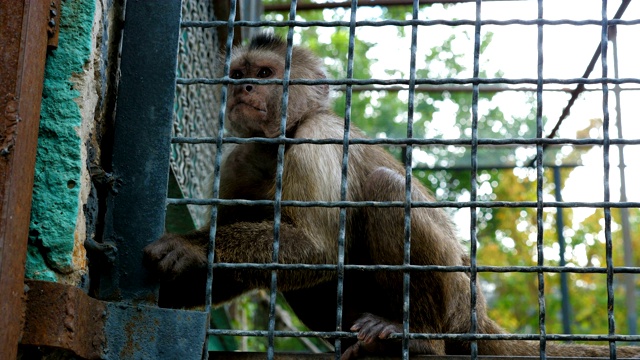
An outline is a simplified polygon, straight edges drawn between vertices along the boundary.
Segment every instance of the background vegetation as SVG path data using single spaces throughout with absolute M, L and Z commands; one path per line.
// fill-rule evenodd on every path
M 478 265 L 530 266 L 538 264 L 536 208 L 479 208 L 478 213 Z M 481 147 L 479 152 L 478 200 L 495 201 L 537 201 L 535 169 L 525 168 L 535 156 L 535 148 L 523 146 Z M 604 214 L 600 208 L 574 222 L 574 209 L 564 209 L 564 229 L 557 229 L 556 208 L 545 208 L 543 215 L 544 265 L 559 266 L 558 230 L 563 232 L 567 242 L 565 254 L 568 267 L 605 266 Z M 509 331 L 517 333 L 538 333 L 538 282 L 536 273 L 481 273 L 479 279 L 489 303 L 490 316 Z M 470 170 L 458 168 L 470 167 L 470 148 L 454 146 L 427 146 L 414 149 L 414 175 L 434 192 L 439 200 L 465 201 L 470 199 Z M 415 97 L 414 138 L 471 138 L 471 92 L 417 92 Z M 408 120 L 406 91 L 369 90 L 354 92 L 351 107 L 352 118 L 356 125 L 371 137 L 405 138 Z M 478 137 L 483 138 L 530 138 L 536 136 L 536 93 L 527 93 L 520 104 L 505 104 L 494 100 L 495 93 L 482 92 L 480 97 Z M 608 334 L 606 274 L 568 274 L 571 310 L 572 333 Z M 422 53 L 416 73 L 418 78 L 455 78 L 469 73 L 468 53 L 460 52 L 453 43 L 462 39 L 469 42 L 468 51 L 472 50 L 473 38 L 467 29 L 450 28 L 451 35 L 441 44 Z M 310 28 L 295 28 L 295 41 L 308 47 L 325 60 L 326 69 L 332 78 L 341 79 L 347 76 L 348 28 Z M 408 57 L 398 60 L 398 66 L 385 68 L 384 73 L 373 73 L 374 65 L 382 60 L 373 49 L 380 45 L 356 37 L 354 79 L 387 78 L 409 79 Z M 268 302 L 262 292 L 230 305 L 229 310 L 239 327 L 245 329 L 266 329 Z M 545 274 L 546 325 L 548 333 L 562 333 L 560 274 Z M 579 164 L 582 157 L 592 149 L 564 146 L 545 150 L 545 164 Z M 614 285 L 617 332 L 624 334 L 628 331 L 625 315 L 627 310 L 624 304 L 624 291 L 618 276 Z M 348 9 L 304 11 L 298 15 L 298 20 L 348 20 Z M 621 267 L 623 254 L 619 210 L 613 209 L 612 231 L 614 264 Z M 407 7 L 380 8 L 377 15 L 366 20 L 410 18 L 411 9 Z M 469 245 L 468 210 L 450 211 L 458 223 L 461 239 Z M 640 248 L 640 210 L 630 209 L 634 247 Z M 543 199 L 554 200 L 553 170 L 546 168 L 544 174 Z M 246 349 L 261 350 L 266 348 L 266 339 L 245 338 L 242 347 Z M 601 133 L 601 121 L 595 119 L 588 128 L 574 135 L 580 137 Z M 294 349 L 309 346 L 294 339 L 278 339 L 278 347 Z M 334 111 L 344 115 L 345 101 L 343 91 L 335 91 Z M 279 328 L 304 328 L 295 318 L 285 316 L 285 321 L 279 321 Z M 410 36 L 410 28 L 389 27 L 387 31 L 395 32 L 399 39 Z M 506 116 L 503 108 L 517 106 L 525 116 Z M 264 17 L 269 20 L 285 20 L 288 15 L 284 13 L 268 13 Z M 483 51 L 491 45 L 492 33 L 484 33 L 481 47 Z M 574 168 L 561 169 L 562 178 L 566 180 Z M 481 72 L 481 77 L 498 77 L 503 74 Z M 391 152 L 401 160 L 401 150 L 390 148 Z M 446 119 L 446 124 L 439 123 L 453 109 L 454 116 Z M 276 32 L 286 35 L 287 28 L 275 28 Z M 634 253 L 634 264 L 640 263 L 640 255 Z M 315 342 L 313 346 L 323 348 L 323 344 Z M 281 302 L 282 310 L 286 312 L 286 304 Z

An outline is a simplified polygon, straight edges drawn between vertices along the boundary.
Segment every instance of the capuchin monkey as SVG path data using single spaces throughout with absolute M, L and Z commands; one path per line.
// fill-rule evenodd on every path
M 368 355 L 401 355 L 401 340 L 389 339 L 389 334 L 402 332 L 403 304 L 403 272 L 380 271 L 346 271 L 344 278 L 342 329 L 357 332 L 357 340 L 344 339 L 342 359 L 352 359 Z M 410 274 L 410 298 L 409 325 L 411 333 L 468 333 L 471 327 L 470 276 L 464 272 L 415 271 Z M 203 303 L 206 274 L 209 226 L 185 235 L 167 234 L 144 249 L 145 261 L 159 276 L 163 284 L 180 290 L 171 291 L 167 303 L 173 306 Z M 282 206 L 279 240 L 278 264 L 338 264 L 339 209 L 334 207 L 304 207 Z M 404 208 L 360 207 L 346 209 L 345 263 L 367 265 L 402 265 L 404 256 Z M 295 144 L 286 146 L 282 179 L 282 200 L 309 201 L 339 201 L 343 152 L 341 144 Z M 215 244 L 215 263 L 272 263 L 274 235 L 274 206 L 219 206 Z M 276 188 L 275 182 L 278 144 L 246 143 L 231 146 L 223 158 L 220 176 L 220 199 L 274 200 Z M 307 270 L 277 270 L 277 287 L 302 322 L 315 332 L 336 330 L 337 272 L 333 270 Z M 349 146 L 347 201 L 405 201 L 404 167 L 380 146 L 356 144 Z M 281 85 L 228 85 L 226 129 L 235 137 L 279 137 L 283 89 Z M 451 220 L 441 208 L 411 208 L 411 233 L 410 264 L 418 265 L 469 266 L 469 258 L 456 236 Z M 344 120 L 331 112 L 328 85 L 290 85 L 285 135 L 289 138 L 343 139 Z M 287 43 L 272 34 L 262 34 L 253 38 L 249 44 L 233 50 L 230 72 L 231 79 L 283 79 Z M 271 272 L 267 270 L 216 268 L 214 272 L 212 302 L 219 305 L 254 288 L 270 288 Z M 480 355 L 539 356 L 539 342 L 510 340 L 477 340 Z M 305 48 L 293 46 L 290 79 L 326 79 L 321 60 Z M 470 354 L 470 342 L 463 340 L 433 340 L 413 339 L 409 341 L 409 352 L 417 354 Z M 609 347 L 547 344 L 547 356 L 609 357 Z M 506 334 L 504 330 L 488 317 L 485 299 L 477 286 L 477 332 L 481 334 Z M 433 197 L 419 181 L 412 181 L 411 188 L 412 201 L 434 201 Z M 617 348 L 618 357 L 640 357 L 640 347 Z M 350 132 L 352 138 L 364 138 L 363 134 L 352 125 Z

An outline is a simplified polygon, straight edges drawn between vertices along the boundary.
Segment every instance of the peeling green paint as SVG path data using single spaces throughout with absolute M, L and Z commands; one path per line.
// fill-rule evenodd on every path
M 74 88 L 73 75 L 82 73 L 84 67 L 89 60 L 92 50 L 92 31 L 95 9 L 95 0 L 70 0 L 62 2 L 59 42 L 59 48 L 47 56 L 36 164 L 26 274 L 27 278 L 56 281 L 58 274 L 68 273 L 73 270 L 72 266 L 75 229 L 79 210 L 79 197 L 82 165 L 81 154 L 82 140 L 77 132 L 82 120 L 79 108 L 76 102 L 81 94 Z

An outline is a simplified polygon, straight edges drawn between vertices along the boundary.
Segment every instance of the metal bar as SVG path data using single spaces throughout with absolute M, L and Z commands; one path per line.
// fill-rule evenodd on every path
M 457 92 L 468 93 L 473 91 L 472 86 L 458 85 L 423 85 L 419 86 L 415 86 L 414 92 L 424 92 L 428 93 L 433 92 L 437 93 L 446 92 Z M 533 87 L 511 87 L 495 84 L 497 85 L 484 85 L 480 86 L 480 93 L 488 93 L 507 92 L 511 91 L 516 92 L 535 92 L 538 90 Z M 352 92 L 376 91 L 397 92 L 410 90 L 405 86 L 387 86 L 365 85 L 352 85 Z M 569 93 L 575 90 L 574 89 L 566 88 L 559 88 L 553 89 L 544 87 L 543 92 L 558 92 Z M 346 91 L 346 86 L 338 86 L 333 88 L 331 90 L 342 92 Z M 622 88 L 621 91 L 640 91 L 640 88 Z M 582 90 L 591 92 L 603 90 L 600 88 L 590 88 Z
M 505 139 L 483 138 L 477 139 L 479 145 L 507 146 L 515 147 L 518 145 L 527 145 L 534 146 L 540 144 L 552 145 L 603 146 L 603 139 L 579 139 L 559 138 L 555 139 L 541 138 L 509 138 Z M 353 138 L 348 140 L 350 145 L 356 144 L 399 145 L 444 145 L 471 146 L 471 139 L 467 138 L 449 139 L 423 138 L 379 138 L 375 139 L 363 138 Z M 342 139 L 322 139 L 288 138 L 283 139 L 277 138 L 247 138 L 227 137 L 222 140 L 225 143 L 236 143 L 240 144 L 244 143 L 283 144 L 341 144 Z M 193 144 L 204 143 L 216 143 L 216 137 L 206 137 L 196 138 L 190 137 L 173 137 L 172 143 L 189 143 Z M 611 139 L 611 144 L 640 145 L 640 139 Z M 533 165 L 526 165 L 522 167 L 533 167 Z
M 636 292 L 635 275 L 625 275 L 624 279 L 625 289 L 625 303 L 626 307 L 628 331 L 631 335 L 637 334 Z M 632 266 L 633 262 L 633 250 L 630 227 L 629 212 L 627 208 L 621 208 L 620 213 L 624 253 L 624 262 L 625 266 Z M 627 202 L 626 187 L 624 145 L 618 145 L 620 188 L 620 202 Z M 613 90 L 615 97 L 616 123 L 618 138 L 623 138 L 621 104 L 621 89 L 619 85 L 615 85 Z M 614 72 L 614 78 L 619 78 L 617 31 L 617 27 L 609 27 L 609 34 L 612 45 Z
M 349 21 L 334 21 L 314 20 L 304 21 L 294 20 L 276 21 L 270 20 L 252 21 L 240 20 L 233 23 L 237 27 L 249 27 L 256 28 L 269 26 L 276 27 L 300 27 L 304 28 L 313 27 L 349 27 Z M 364 20 L 356 22 L 356 27 L 364 27 L 369 26 L 373 27 L 392 26 L 432 26 L 436 25 L 455 26 L 474 26 L 475 20 L 438 20 Z M 490 25 L 504 26 L 509 25 L 572 25 L 576 26 L 597 25 L 601 24 L 599 20 L 550 20 L 546 19 L 530 20 L 513 19 L 511 20 L 489 20 L 481 20 L 481 26 Z M 227 25 L 226 21 L 215 20 L 213 21 L 183 21 L 181 27 L 198 27 L 207 28 L 218 27 Z M 636 25 L 640 24 L 640 19 L 626 20 L 615 19 L 610 21 L 610 25 Z
M 603 267 L 571 267 L 549 266 L 484 266 L 480 265 L 476 267 L 478 272 L 508 273 L 506 272 L 531 273 L 543 272 L 548 273 L 575 273 L 584 274 L 588 273 L 599 274 L 606 274 L 607 269 Z M 470 266 L 423 265 L 359 265 L 345 264 L 345 270 L 352 271 L 402 271 L 467 272 L 471 270 Z M 337 270 L 337 265 L 327 264 L 268 264 L 246 263 L 216 263 L 213 268 L 227 269 L 264 270 L 313 270 L 324 271 Z M 612 272 L 623 274 L 623 273 L 640 274 L 640 267 L 614 267 Z M 638 339 L 637 335 L 634 339 Z
M 167 1 L 129 0 L 126 4 L 126 17 L 124 25 L 120 70 L 112 163 L 113 173 L 120 183 L 117 192 L 111 192 L 107 199 L 107 216 L 105 221 L 104 242 L 117 245 L 118 250 L 115 264 L 101 274 L 99 296 L 104 299 L 157 301 L 157 284 L 148 278 L 148 273 L 142 264 L 142 248 L 162 235 L 164 231 L 165 207 L 169 171 L 170 141 L 173 112 L 181 1 Z
M 411 261 L 411 234 L 412 186 L 412 160 L 413 150 L 412 145 L 407 145 L 403 150 L 403 159 L 405 171 L 404 224 L 404 234 L 403 265 L 409 265 Z M 407 108 L 407 125 L 406 136 L 408 139 L 413 137 L 414 115 L 415 110 L 416 64 L 418 27 L 414 24 L 411 28 L 410 60 L 409 89 Z M 402 335 L 402 360 L 409 360 L 409 349 L 410 339 L 406 336 L 410 334 L 410 293 L 411 289 L 410 276 L 410 272 L 403 272 L 403 284 Z M 418 19 L 418 1 L 414 0 L 412 4 L 412 19 Z
M 342 331 L 344 301 L 345 253 L 346 237 L 347 207 L 341 207 L 339 211 L 339 231 L 338 240 L 337 276 L 336 303 L 336 331 Z M 347 201 L 349 157 L 349 142 L 351 123 L 352 87 L 348 84 L 345 88 L 345 105 L 343 135 L 341 171 L 340 200 Z M 357 16 L 357 0 L 352 0 L 351 3 L 349 35 L 347 61 L 347 79 L 353 78 L 354 52 L 355 54 L 355 23 Z M 335 338 L 334 343 L 335 359 L 338 359 L 343 351 L 341 338 Z
M 91 298 L 80 289 L 74 286 L 50 282 L 27 280 L 27 304 L 25 316 L 25 331 L 20 344 L 31 346 L 65 349 L 82 358 L 114 360 L 121 359 L 166 359 L 169 353 L 171 358 L 190 360 L 200 359 L 202 348 L 193 345 L 203 343 L 206 335 L 207 313 L 194 311 L 177 310 L 138 305 L 105 302 Z
M 562 319 L 563 332 L 567 334 L 571 334 L 571 306 L 569 296 L 568 279 L 567 273 L 560 273 L 561 297 Z M 560 260 L 559 265 L 562 267 L 566 266 L 565 254 L 566 244 L 563 231 L 564 225 L 563 209 L 559 207 L 556 210 L 556 229 L 559 247 L 559 254 Z M 558 202 L 562 202 L 562 196 L 561 191 L 562 181 L 560 167 L 554 165 L 553 170 L 553 175 L 555 187 L 555 200 Z
M 433 92 L 437 93 L 446 92 L 456 92 L 469 93 L 473 91 L 472 86 L 458 85 L 423 85 L 419 86 L 415 86 L 414 92 L 424 92 L 428 93 Z M 486 85 L 480 86 L 480 93 L 488 93 L 507 92 L 511 91 L 518 92 L 535 92 L 538 90 L 533 87 L 512 87 L 497 84 L 493 85 Z M 352 92 L 376 91 L 397 92 L 410 90 L 405 86 L 396 86 L 356 85 L 352 85 Z M 546 88 L 542 91 L 549 92 L 562 92 L 566 93 L 574 91 L 574 89 L 566 88 L 560 88 L 554 89 Z M 346 91 L 345 86 L 339 86 L 332 88 L 332 90 L 342 92 Z M 640 88 L 626 88 L 620 90 L 629 91 L 640 91 Z M 583 91 L 602 91 L 601 88 L 591 88 L 590 89 L 586 89 Z
M 452 86 L 452 85 L 469 86 L 469 84 L 478 84 L 483 87 L 488 85 L 499 84 L 521 85 L 522 84 L 536 84 L 538 80 L 531 78 L 499 78 L 474 77 L 470 78 L 419 78 L 415 80 L 416 84 L 420 87 L 425 85 Z M 290 85 L 352 85 L 365 86 L 369 85 L 392 86 L 400 85 L 409 86 L 409 80 L 400 78 L 392 79 L 378 79 L 374 78 L 364 79 L 352 79 L 343 78 L 339 79 L 290 79 Z M 205 84 L 212 85 L 222 84 L 227 85 L 252 84 L 262 85 L 275 84 L 282 85 L 283 79 L 266 79 L 268 80 L 254 79 L 206 78 L 177 78 L 177 83 L 183 85 Z M 544 85 L 559 85 L 576 84 L 591 85 L 614 84 L 640 84 L 640 79 L 636 78 L 543 78 L 542 80 Z M 602 89 L 591 89 L 591 91 L 597 91 Z M 488 91 L 493 91 L 490 87 Z
M 563 110 L 556 124 L 546 138 L 554 138 L 562 123 L 569 115 L 572 107 L 578 97 L 585 89 L 585 83 L 578 83 L 575 89 L 571 92 L 571 96 L 567 104 Z M 603 45 L 599 44 L 596 49 L 582 77 L 584 79 L 588 78 L 595 67 L 597 61 L 600 57 Z M 620 6 L 612 19 L 617 20 L 621 18 L 631 0 L 623 0 Z M 615 25 L 614 22 L 609 21 L 607 25 Z M 530 164 L 532 165 L 535 163 L 536 159 L 533 159 Z M 608 84 L 604 83 L 603 82 L 603 88 Z
M 213 360 L 265 360 L 265 353 L 250 352 L 209 352 L 209 358 Z M 334 360 L 333 355 L 329 354 L 316 354 L 294 353 L 277 353 L 274 359 L 277 360 Z M 410 359 L 435 360 L 469 360 L 469 356 L 457 356 L 415 355 L 411 355 Z M 506 360 L 510 359 L 521 360 L 539 360 L 539 357 L 529 356 L 481 356 L 476 357 L 480 360 Z M 358 359 L 365 360 L 388 360 L 401 359 L 401 357 L 393 357 L 387 356 L 383 357 L 375 356 L 367 356 Z M 547 357 L 546 360 L 575 360 L 578 358 L 572 357 Z M 591 358 L 590 356 L 589 360 L 609 360 L 609 358 L 597 357 Z
M 506 333 L 498 334 L 442 333 L 412 333 L 407 335 L 412 339 L 427 339 L 460 340 L 464 341 L 479 340 L 539 340 L 540 334 L 510 334 Z M 598 341 L 637 341 L 640 337 L 636 335 L 578 335 L 556 334 L 547 334 L 547 341 L 589 341 L 593 342 Z M 358 335 L 353 332 L 344 332 L 284 331 L 275 331 L 274 335 L 278 337 L 293 337 L 291 338 L 306 337 L 333 338 L 338 337 L 355 339 Z M 249 336 L 264 337 L 268 335 L 268 330 L 227 330 L 209 329 L 208 334 L 217 334 L 233 336 Z M 391 333 L 388 339 L 402 339 L 402 333 Z
M 544 227 L 543 212 L 544 180 L 543 157 L 544 147 L 540 144 L 536 144 L 536 203 L 537 201 L 536 214 L 537 240 L 536 242 L 537 258 L 537 262 L 538 266 L 544 266 Z M 536 138 L 543 138 L 543 86 L 543 64 L 544 60 L 543 45 L 543 25 L 539 24 L 537 28 L 537 82 L 536 105 Z M 546 359 L 547 336 L 546 321 L 546 312 L 544 272 L 538 272 L 537 277 L 538 281 L 539 327 L 540 338 L 539 339 L 539 353 L 542 360 Z M 538 19 L 543 19 L 543 4 L 542 0 L 538 0 L 537 9 Z
M 419 78 L 415 80 L 417 85 L 449 85 L 453 84 L 462 85 L 477 84 L 481 85 L 488 84 L 511 84 L 515 85 L 528 84 L 537 84 L 537 80 L 530 78 L 493 78 L 475 77 L 473 78 Z M 319 80 L 303 79 L 290 79 L 290 85 L 318 85 L 322 84 L 335 85 L 382 85 L 386 86 L 395 85 L 409 85 L 409 79 L 373 79 L 323 79 Z M 640 78 L 622 78 L 618 79 L 610 78 L 544 78 L 542 80 L 544 85 L 553 84 L 582 84 L 586 85 L 601 84 L 640 84 Z M 280 79 L 259 80 L 255 79 L 242 79 L 238 80 L 225 78 L 178 78 L 176 83 L 185 85 L 202 84 L 222 84 L 226 85 L 231 84 L 282 84 L 284 80 Z
M 220 179 L 222 156 L 222 138 L 224 135 L 224 126 L 226 114 L 226 107 L 229 88 L 226 86 L 221 87 L 220 104 L 218 116 L 217 133 L 215 140 L 216 149 L 214 161 L 214 174 L 211 192 L 213 198 L 219 198 L 220 192 Z M 211 313 L 212 302 L 213 267 L 215 258 L 216 244 L 215 239 L 217 231 L 218 205 L 213 205 L 211 209 L 208 247 L 210 250 L 207 255 L 207 273 L 205 295 L 205 313 Z M 228 20 L 227 28 L 225 33 L 219 33 L 220 39 L 226 39 L 226 43 L 222 76 L 229 77 L 232 49 L 234 43 L 235 33 L 233 29 L 233 24 L 236 17 L 237 4 L 235 0 L 228 1 L 223 1 L 226 5 L 225 9 Z M 202 360 L 207 360 L 209 355 L 208 351 L 203 351 L 202 356 Z
M 285 149 L 285 144 L 278 145 L 275 181 L 274 208 L 274 222 L 272 263 L 278 263 L 279 261 L 281 215 L 282 206 L 284 161 Z M 287 116 L 289 100 L 289 83 L 291 72 L 293 49 L 293 43 L 294 27 L 290 27 L 287 32 L 287 47 L 286 51 L 283 78 L 283 86 L 281 103 L 280 126 L 280 133 L 278 137 L 280 140 L 286 138 Z M 275 313 L 277 297 L 277 273 L 274 269 L 271 273 L 271 279 L 269 297 L 268 347 L 267 348 L 267 359 L 270 360 L 274 359 L 275 353 Z M 296 1 L 294 0 L 290 3 L 289 19 L 296 19 Z
M 0 64 L 0 244 L 0 359 L 15 359 L 17 355 L 17 345 L 22 333 L 22 326 L 24 311 L 24 272 L 30 216 L 34 169 L 47 44 L 47 24 L 49 17 L 49 1 L 17 0 L 13 1 L 0 1 L 0 48 L 2 52 Z
M 548 136 L 549 138 L 553 138 L 557 132 L 564 119 L 569 115 L 571 107 L 577 99 L 579 95 L 584 89 L 584 85 L 579 84 L 572 93 L 571 97 L 556 124 Z M 583 75 L 583 78 L 588 78 L 593 70 L 599 57 L 600 57 L 602 48 L 600 44 L 599 44 L 596 49 Z M 614 19 L 620 19 L 627 7 L 631 0 L 624 0 L 621 4 L 619 8 L 614 16 Z
M 438 207 L 464 208 L 475 207 L 494 208 L 503 207 L 537 207 L 537 201 L 440 201 L 436 202 L 412 201 L 413 207 L 429 207 L 433 208 Z M 355 208 L 366 207 L 404 207 L 404 202 L 398 201 L 305 201 L 288 200 L 280 202 L 282 206 L 305 207 L 351 207 Z M 236 205 L 259 206 L 274 206 L 274 200 L 219 199 L 199 199 L 189 198 L 187 199 L 168 199 L 167 203 L 177 205 L 188 204 L 199 205 Z M 608 207 L 613 208 L 627 208 L 640 207 L 640 202 L 613 202 L 609 201 L 605 202 L 562 202 L 544 201 L 542 203 L 543 207 L 556 207 L 569 208 L 573 207 L 596 208 Z
M 351 2 L 343 1 L 345 2 L 313 3 L 300 3 L 297 7 L 297 11 L 320 10 L 324 9 L 347 8 L 351 7 Z M 382 7 L 403 6 L 412 6 L 414 0 L 367 0 L 358 2 L 358 6 L 363 7 L 384 6 Z M 436 4 L 440 3 L 445 4 L 475 2 L 475 0 L 420 0 L 416 2 L 420 5 Z M 264 12 L 280 12 L 289 10 L 289 6 L 285 4 L 270 4 L 264 6 Z M 494 1 L 528 1 L 526 0 L 484 0 L 485 2 Z
M 613 248 L 611 223 L 612 219 L 610 207 L 604 207 L 604 229 L 606 256 L 606 267 L 607 301 L 608 335 L 614 335 L 616 326 L 614 312 L 614 304 L 615 304 L 613 284 L 614 280 Z M 604 176 L 603 183 L 604 187 L 603 196 L 603 200 L 607 202 L 610 201 L 610 127 L 609 100 L 609 84 L 603 84 L 602 94 L 603 124 L 603 145 L 602 149 L 603 155 L 603 172 Z M 608 44 L 609 22 L 607 12 L 608 0 L 602 0 L 601 21 L 601 37 L 600 42 L 601 64 L 602 76 L 608 76 Z M 617 353 L 616 351 L 617 345 L 615 341 L 609 341 L 610 358 L 615 360 Z M 630 0 L 625 0 L 619 9 L 625 9 Z
M 478 333 L 477 300 L 477 237 L 478 216 L 476 207 L 470 207 L 470 270 L 470 300 L 470 327 L 469 332 L 473 334 Z M 479 94 L 479 84 L 472 84 L 472 113 L 471 164 L 470 179 L 471 183 L 470 196 L 472 201 L 477 201 L 478 187 L 478 164 L 477 160 L 478 146 L 478 130 L 479 114 L 478 110 Z M 481 18 L 482 0 L 476 0 L 475 7 L 474 46 L 473 77 L 479 77 L 479 62 L 481 42 Z M 470 345 L 471 359 L 477 359 L 479 354 L 478 342 L 474 340 Z

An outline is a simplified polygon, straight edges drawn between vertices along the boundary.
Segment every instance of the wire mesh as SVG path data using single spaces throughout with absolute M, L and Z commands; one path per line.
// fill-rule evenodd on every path
M 640 139 L 610 138 L 609 86 L 640 84 L 639 78 L 610 78 L 607 59 L 610 27 L 640 25 L 640 19 L 622 20 L 621 15 L 629 1 L 624 1 L 618 12 L 610 19 L 607 11 L 608 1 L 602 0 L 602 20 L 550 20 L 544 18 L 543 1 L 537 0 L 537 18 L 533 20 L 512 19 L 508 20 L 482 19 L 482 0 L 475 0 L 475 20 L 418 19 L 419 1 L 413 1 L 411 20 L 357 20 L 358 1 L 351 0 L 350 21 L 244 21 L 236 19 L 237 1 L 231 0 L 229 19 L 216 21 L 185 20 L 181 25 L 184 29 L 227 27 L 226 49 L 231 49 L 234 41 L 234 29 L 238 27 L 288 27 L 284 77 L 276 80 L 230 79 L 231 52 L 227 50 L 221 77 L 192 75 L 179 77 L 177 83 L 183 86 L 220 86 L 220 106 L 216 135 L 190 136 L 177 132 L 171 143 L 180 145 L 215 144 L 213 196 L 207 199 L 196 196 L 167 200 L 167 205 L 211 206 L 209 269 L 207 281 L 207 312 L 211 307 L 213 269 L 260 269 L 272 272 L 269 295 L 269 321 L 267 330 L 209 329 L 208 334 L 239 336 L 258 336 L 268 338 L 266 357 L 273 360 L 276 352 L 275 337 L 315 337 L 333 340 L 336 360 L 344 350 L 341 339 L 354 339 L 356 334 L 343 328 L 344 275 L 348 271 L 372 272 L 377 271 L 401 272 L 403 281 L 402 332 L 390 337 L 402 340 L 402 359 L 410 358 L 409 339 L 462 340 L 471 342 L 471 359 L 478 358 L 478 340 L 534 340 L 539 342 L 540 358 L 546 358 L 547 341 L 609 341 L 610 358 L 616 358 L 616 341 L 640 341 L 640 336 L 616 334 L 614 311 L 614 274 L 640 274 L 639 266 L 615 266 L 613 261 L 612 224 L 611 209 L 640 208 L 640 201 L 611 201 L 609 180 L 611 146 L 640 145 Z M 608 335 L 551 334 L 547 332 L 547 311 L 545 297 L 545 274 L 606 274 Z M 411 333 L 409 324 L 411 275 L 419 272 L 465 272 L 470 274 L 470 330 L 465 334 Z M 336 318 L 335 332 L 277 330 L 275 317 L 279 270 L 334 270 L 338 275 Z M 530 273 L 536 275 L 539 332 L 527 334 L 483 334 L 478 332 L 477 305 L 478 273 Z M 603 209 L 606 250 L 606 266 L 571 267 L 545 265 L 545 208 L 563 209 L 576 207 Z M 478 210 L 488 208 L 532 208 L 536 214 L 536 266 L 490 266 L 477 264 Z M 465 266 L 411 265 L 411 213 L 413 208 L 443 208 L 469 209 L 470 265 Z M 217 208 L 222 205 L 269 206 L 274 208 L 272 264 L 214 263 Z M 335 264 L 286 264 L 279 262 L 279 250 L 282 207 L 319 207 L 340 208 L 340 231 L 336 241 L 338 256 Z M 404 257 L 402 265 L 358 265 L 345 263 L 347 209 L 364 207 L 399 208 L 404 209 Z M 297 144 L 336 144 L 342 146 L 340 201 L 294 201 L 282 199 L 282 174 L 286 147 Z M 543 159 L 546 148 L 553 145 L 601 146 L 603 151 L 603 201 L 550 201 L 545 198 L 545 166 Z M 415 201 L 411 195 L 414 167 L 412 159 L 413 147 L 433 145 L 469 147 L 471 152 L 470 166 L 471 180 L 470 201 Z M 347 201 L 349 147 L 358 144 L 373 145 L 404 145 L 405 193 L 404 201 Z M 220 199 L 220 169 L 223 145 L 244 143 L 278 144 L 275 195 L 273 200 Z M 535 157 L 531 164 L 535 168 L 536 197 L 534 201 L 486 201 L 478 198 L 478 178 L 481 167 L 478 161 L 478 149 L 490 146 L 515 146 L 520 145 L 535 146 Z M 326 139 L 289 138 L 285 134 L 290 85 L 323 85 L 344 86 L 345 97 L 344 138 Z M 419 85 L 471 85 L 471 135 L 469 139 L 416 138 L 413 133 L 414 111 L 416 90 Z M 229 94 L 226 86 L 239 84 L 282 84 L 283 94 L 279 136 L 275 138 L 240 138 L 225 135 L 225 105 Z M 482 137 L 478 134 L 480 94 L 484 85 L 532 85 L 535 90 L 535 137 L 498 139 Z M 350 137 L 352 109 L 353 87 L 362 85 L 389 86 L 404 85 L 408 90 L 408 115 L 406 137 L 363 139 Z M 408 79 L 355 79 L 353 74 L 356 28 L 383 26 L 412 28 Z M 290 78 L 294 29 L 309 27 L 343 27 L 349 29 L 346 78 L 314 80 Z M 473 75 L 468 78 L 421 78 L 416 75 L 416 57 L 419 31 L 436 25 L 473 27 Z M 554 138 L 555 133 L 567 114 L 562 115 L 554 129 L 545 137 L 543 109 L 543 93 L 551 85 L 571 85 L 576 87 L 569 102 L 568 109 L 586 85 L 600 85 L 602 94 L 603 139 Z M 537 65 L 535 78 L 509 78 L 481 76 L 480 62 L 483 27 L 524 25 L 536 27 Z M 544 27 L 561 25 L 578 26 L 601 26 L 600 46 L 593 59 L 600 60 L 602 67 L 600 77 L 587 78 L 596 62 L 592 61 L 583 78 L 544 78 Z M 296 1 L 291 1 L 288 19 L 296 19 Z
M 220 86 L 201 85 L 191 86 L 179 85 L 176 92 L 175 111 L 175 119 L 172 131 L 173 137 L 180 137 L 185 136 L 199 138 L 206 137 L 215 138 L 217 133 L 210 120 L 216 117 L 219 104 Z M 214 78 L 220 65 L 218 54 L 218 39 L 215 29 L 182 27 L 179 41 L 178 64 L 177 76 L 185 78 Z M 214 162 L 210 160 L 214 157 L 215 148 L 211 145 L 195 147 L 180 143 L 172 143 L 171 167 L 185 196 L 191 198 L 204 198 L 210 193 L 209 185 L 206 180 L 207 174 L 213 174 Z M 206 21 L 215 19 L 213 6 L 212 2 L 193 0 L 183 1 L 182 10 L 182 18 L 186 19 Z M 197 227 L 205 226 L 206 220 L 207 207 L 189 205 L 188 208 Z

